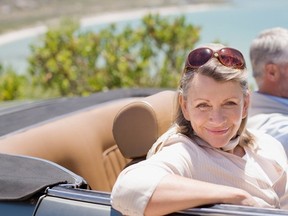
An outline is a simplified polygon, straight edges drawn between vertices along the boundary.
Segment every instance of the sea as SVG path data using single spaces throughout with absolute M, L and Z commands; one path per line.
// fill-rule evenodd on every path
M 243 53 L 247 63 L 248 70 L 251 71 L 249 56 L 249 47 L 251 42 L 259 33 L 265 29 L 275 27 L 283 27 L 288 28 L 288 15 L 287 11 L 288 5 L 288 0 L 232 0 L 224 4 L 220 4 L 204 5 L 204 7 L 198 9 L 184 10 L 170 9 L 170 12 L 162 15 L 171 17 L 183 15 L 186 17 L 186 21 L 201 28 L 200 40 L 197 45 L 213 42 L 217 40 L 226 45 L 239 49 Z M 43 28 L 38 31 L 32 30 L 29 34 L 25 34 L 12 40 L 5 42 L 1 41 L 1 34 L 0 37 L 0 62 L 5 66 L 11 65 L 18 73 L 24 73 L 28 67 L 27 58 L 30 54 L 30 45 L 40 38 L 44 31 Z M 112 23 L 116 23 L 120 26 L 131 25 L 137 25 L 140 21 L 140 17 L 130 15 L 127 13 L 120 16 L 115 15 L 115 20 L 103 19 L 102 23 L 96 18 L 94 23 L 92 18 L 90 21 L 83 22 L 82 29 L 85 31 L 89 30 L 94 31 L 98 30 Z M 253 86 L 254 81 L 251 75 L 249 78 Z

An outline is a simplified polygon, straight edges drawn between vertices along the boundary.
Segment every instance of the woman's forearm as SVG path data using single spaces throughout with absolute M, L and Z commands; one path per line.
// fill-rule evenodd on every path
M 250 194 L 240 189 L 235 188 L 226 186 L 209 183 L 186 178 L 180 176 L 174 175 L 167 175 L 159 184 L 154 192 L 147 205 L 145 211 L 145 215 L 162 215 L 181 210 L 207 204 L 226 203 L 232 204 L 253 206 L 257 206 L 257 204 Z

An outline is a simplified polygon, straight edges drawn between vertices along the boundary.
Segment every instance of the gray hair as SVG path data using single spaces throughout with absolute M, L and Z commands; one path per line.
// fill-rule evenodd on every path
M 261 32 L 252 42 L 250 46 L 250 57 L 253 73 L 254 78 L 261 78 L 264 70 L 265 65 L 270 63 L 279 64 L 287 62 L 288 54 L 288 29 L 283 28 L 279 27 L 268 29 Z
M 184 69 L 180 82 L 179 87 L 179 95 L 182 95 L 184 100 L 186 100 L 189 88 L 192 81 L 196 73 L 205 75 L 212 78 L 217 81 L 221 82 L 232 81 L 239 83 L 241 87 L 244 96 L 248 95 L 249 88 L 247 76 L 247 70 L 245 66 L 243 69 L 236 69 L 224 66 L 215 58 L 211 58 L 208 62 L 198 68 L 192 69 L 187 69 L 189 70 Z M 180 104 L 178 104 L 178 109 L 177 113 L 176 122 L 179 132 L 184 134 L 189 137 L 193 138 L 194 134 L 194 131 L 192 127 L 190 122 L 186 120 L 182 112 Z M 253 140 L 253 136 L 246 130 L 247 117 L 242 120 L 242 121 L 237 133 L 240 137 L 240 142 L 247 145 L 252 144 Z M 214 50 L 218 50 L 224 47 L 223 45 L 219 44 L 210 44 L 202 47 L 208 47 Z

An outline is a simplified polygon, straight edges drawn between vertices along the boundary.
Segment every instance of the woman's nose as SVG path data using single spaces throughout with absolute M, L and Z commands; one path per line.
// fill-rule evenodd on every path
M 227 118 L 224 111 L 220 109 L 214 109 L 212 110 L 211 111 L 209 117 L 209 121 L 215 124 L 216 125 L 220 125 L 224 123 L 225 121 L 226 123 Z

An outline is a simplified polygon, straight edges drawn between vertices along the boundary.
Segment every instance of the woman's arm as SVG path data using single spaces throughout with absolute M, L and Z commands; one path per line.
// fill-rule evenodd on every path
M 162 179 L 156 188 L 146 207 L 145 211 L 145 215 L 162 215 L 185 209 L 208 204 L 212 204 L 223 203 L 241 205 L 253 206 L 257 206 L 257 204 L 250 194 L 243 190 L 237 188 L 214 184 L 187 178 L 176 175 L 171 175 L 169 174 Z

